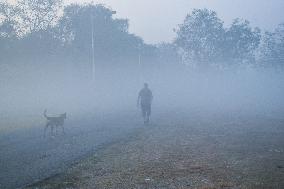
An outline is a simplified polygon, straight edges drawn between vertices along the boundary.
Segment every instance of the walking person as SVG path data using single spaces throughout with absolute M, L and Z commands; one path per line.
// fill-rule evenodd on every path
M 144 86 L 140 91 L 138 95 L 137 104 L 138 108 L 140 104 L 143 118 L 144 120 L 144 124 L 149 124 L 151 113 L 151 106 L 153 98 L 152 91 L 148 88 L 148 84 L 146 83 L 144 83 Z

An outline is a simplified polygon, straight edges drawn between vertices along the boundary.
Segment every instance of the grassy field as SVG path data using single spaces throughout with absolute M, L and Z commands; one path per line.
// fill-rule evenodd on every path
M 284 188 L 284 122 L 280 119 L 270 119 L 258 116 L 244 117 L 234 117 L 226 115 L 217 115 L 205 116 L 197 114 L 193 116 L 185 115 L 173 118 L 173 114 L 163 115 L 150 125 L 142 129 L 134 136 L 106 147 L 90 157 L 71 167 L 68 171 L 35 184 L 26 188 L 39 188 L 43 189 L 56 188 L 96 188 L 103 189 L 111 188 L 115 189 L 136 188 L 175 188 L 179 189 L 186 188 L 209 189 L 227 188 L 254 189 L 279 189 Z

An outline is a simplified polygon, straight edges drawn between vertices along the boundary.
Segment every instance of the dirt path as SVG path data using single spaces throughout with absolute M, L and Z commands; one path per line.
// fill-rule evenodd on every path
M 71 168 L 66 172 L 38 183 L 28 188 L 96 188 L 100 189 L 153 188 L 175 188 L 179 189 L 186 188 L 199 188 L 205 189 L 222 188 L 277 189 L 284 188 L 284 135 L 283 120 L 263 118 L 262 116 L 233 117 L 229 115 L 212 115 L 202 116 L 197 114 L 185 114 L 177 116 L 173 113 L 161 115 L 152 124 L 142 129 L 135 135 L 98 152 L 89 158 L 82 161 Z
M 5 135 L 1 135 L 0 140 L 0 188 L 5 188 L 5 189 L 22 187 L 28 184 L 36 182 L 62 172 L 75 163 L 93 153 L 104 146 L 126 137 L 137 130 L 142 125 L 139 125 L 138 114 L 127 112 L 118 115 L 110 114 L 97 115 L 93 117 L 85 118 L 81 118 L 77 120 L 67 120 L 65 127 L 66 131 L 66 135 L 60 134 L 55 137 L 48 136 L 44 139 L 43 134 L 43 125 L 39 125 L 39 127 L 22 130 L 17 130 L 11 133 Z M 131 119 L 125 119 L 126 115 L 131 117 Z

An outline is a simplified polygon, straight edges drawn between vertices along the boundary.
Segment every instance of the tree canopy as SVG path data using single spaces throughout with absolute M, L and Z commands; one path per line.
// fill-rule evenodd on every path
M 254 54 L 259 45 L 261 36 L 259 28 L 252 29 L 248 21 L 239 19 L 235 19 L 229 28 L 225 28 L 223 22 L 218 16 L 216 12 L 205 9 L 195 9 L 191 14 L 187 15 L 183 23 L 178 27 L 175 43 L 182 51 L 182 55 L 185 63 L 198 67 L 223 66 L 228 66 L 245 63 L 244 62 L 250 63 L 254 62 Z
M 148 45 L 144 43 L 143 39 L 129 32 L 129 23 L 127 19 L 114 18 L 115 11 L 101 4 L 73 4 L 63 7 L 61 0 L 18 0 L 16 4 L 0 3 L 0 53 L 6 56 L 1 56 L 1 63 L 10 64 L 19 61 L 45 65 L 52 63 L 74 65 L 89 70 L 93 53 L 95 55 L 96 63 L 99 67 L 121 67 L 137 65 L 138 57 L 148 63 L 145 67 L 153 67 L 171 65 L 170 67 L 177 65 L 181 62 L 187 65 L 198 68 L 205 69 L 213 67 L 222 68 L 234 67 L 242 65 L 253 65 L 283 67 L 284 25 L 280 25 L 274 32 L 266 32 L 263 36 L 259 28 L 253 28 L 247 20 L 236 19 L 227 27 L 214 11 L 206 9 L 194 9 L 176 29 L 176 38 L 172 43 L 156 45 Z
M 268 67 L 272 67 L 283 70 L 284 66 L 284 23 L 282 23 L 276 28 L 274 32 L 266 32 L 263 37 L 262 42 L 259 49 L 259 63 L 261 66 Z

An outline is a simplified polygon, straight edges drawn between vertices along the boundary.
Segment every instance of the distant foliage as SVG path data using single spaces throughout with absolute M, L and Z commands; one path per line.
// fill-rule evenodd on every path
M 18 17 L 20 21 L 20 27 L 22 30 L 22 34 L 36 32 L 50 28 L 51 28 L 56 25 L 57 21 L 59 17 L 59 11 L 61 8 L 62 4 L 62 0 L 18 0 L 18 3 L 17 8 L 19 9 L 17 13 Z
M 62 0 L 17 0 L 17 4 L 13 5 L 6 3 L 0 3 L 0 14 L 2 17 L 2 26 L 10 25 L 10 31 L 6 30 L 8 33 L 15 34 L 19 37 L 24 37 L 24 35 L 34 32 L 37 32 L 42 30 L 46 30 L 55 26 L 59 17 L 59 12 L 61 8 L 62 4 Z
M 195 9 L 191 14 L 187 15 L 183 23 L 179 27 L 177 33 L 177 37 L 175 42 L 183 51 L 183 57 L 185 62 L 194 66 L 209 67 L 207 66 L 215 62 L 221 57 L 222 51 L 223 38 L 225 31 L 223 27 L 223 23 L 217 16 L 216 12 L 205 9 Z
M 186 64 L 203 69 L 214 66 L 221 67 L 233 66 L 245 63 L 250 63 L 254 62 L 254 53 L 258 46 L 261 38 L 260 31 L 258 28 L 252 29 L 248 21 L 243 21 L 239 19 L 236 19 L 229 28 L 225 28 L 222 21 L 218 17 L 216 12 L 205 9 L 195 9 L 191 14 L 187 15 L 183 23 L 179 27 L 177 31 L 177 36 L 175 43 L 182 51 L 183 60 Z
M 223 52 L 225 60 L 228 64 L 244 64 L 255 63 L 255 52 L 258 47 L 260 43 L 261 36 L 261 32 L 259 28 L 252 29 L 250 25 L 249 21 L 245 20 L 243 21 L 239 19 L 235 19 L 230 27 L 231 28 L 226 29 Z
M 129 25 L 127 19 L 113 19 L 114 11 L 100 4 L 96 5 L 92 4 L 80 5 L 72 4 L 61 9 L 62 1 L 54 0 L 20 0 L 17 4 L 13 5 L 6 3 L 0 3 L 0 45 L 1 53 L 5 54 L 2 58 L 3 62 L 16 62 L 16 57 L 23 62 L 45 63 L 58 62 L 62 63 L 67 62 L 76 64 L 78 66 L 89 66 L 93 49 L 97 63 L 112 64 L 124 62 L 126 58 L 130 60 L 138 57 L 138 53 L 147 52 L 150 46 L 144 44 L 143 40 L 128 31 Z M 94 38 L 94 48 L 92 48 L 92 34 Z M 12 53 L 14 57 L 7 56 Z
M 73 66 L 77 70 L 81 70 L 80 74 L 90 74 L 92 55 L 94 53 L 97 67 L 106 69 L 113 68 L 135 67 L 139 69 L 164 68 L 175 69 L 185 65 L 199 69 L 227 69 L 250 65 L 266 67 L 283 68 L 284 40 L 284 24 L 280 25 L 274 32 L 267 32 L 261 36 L 260 28 L 252 28 L 248 20 L 235 19 L 229 27 L 224 27 L 223 21 L 219 18 L 216 12 L 206 9 L 196 9 L 186 16 L 185 20 L 176 30 L 176 39 L 171 43 L 163 43 L 156 46 L 145 44 L 141 38 L 129 32 L 129 23 L 127 19 L 118 19 L 113 17 L 116 11 L 99 4 L 86 4 L 82 5 L 74 4 L 63 7 L 62 0 L 18 0 L 16 4 L 12 4 L 0 2 L 0 64 L 11 65 L 15 63 L 44 65 L 53 64 Z
M 57 27 L 59 36 L 63 43 L 73 49 L 73 52 L 77 53 L 89 58 L 91 52 L 92 46 L 92 29 L 94 36 L 94 50 L 97 59 L 103 59 L 109 57 L 113 57 L 118 58 L 122 56 L 133 56 L 134 54 L 138 55 L 138 45 L 143 45 L 142 39 L 132 34 L 129 34 L 128 29 L 129 25 L 128 20 L 124 19 L 113 19 L 114 12 L 102 5 L 88 5 L 84 6 L 76 5 L 70 5 L 64 9 L 64 14 L 61 18 Z
M 282 24 L 281 24 L 276 28 L 274 32 L 266 32 L 263 37 L 261 45 L 259 49 L 259 58 L 258 62 L 260 66 L 265 67 L 271 67 L 275 68 L 278 70 L 283 70 L 284 68 L 284 23 Z

